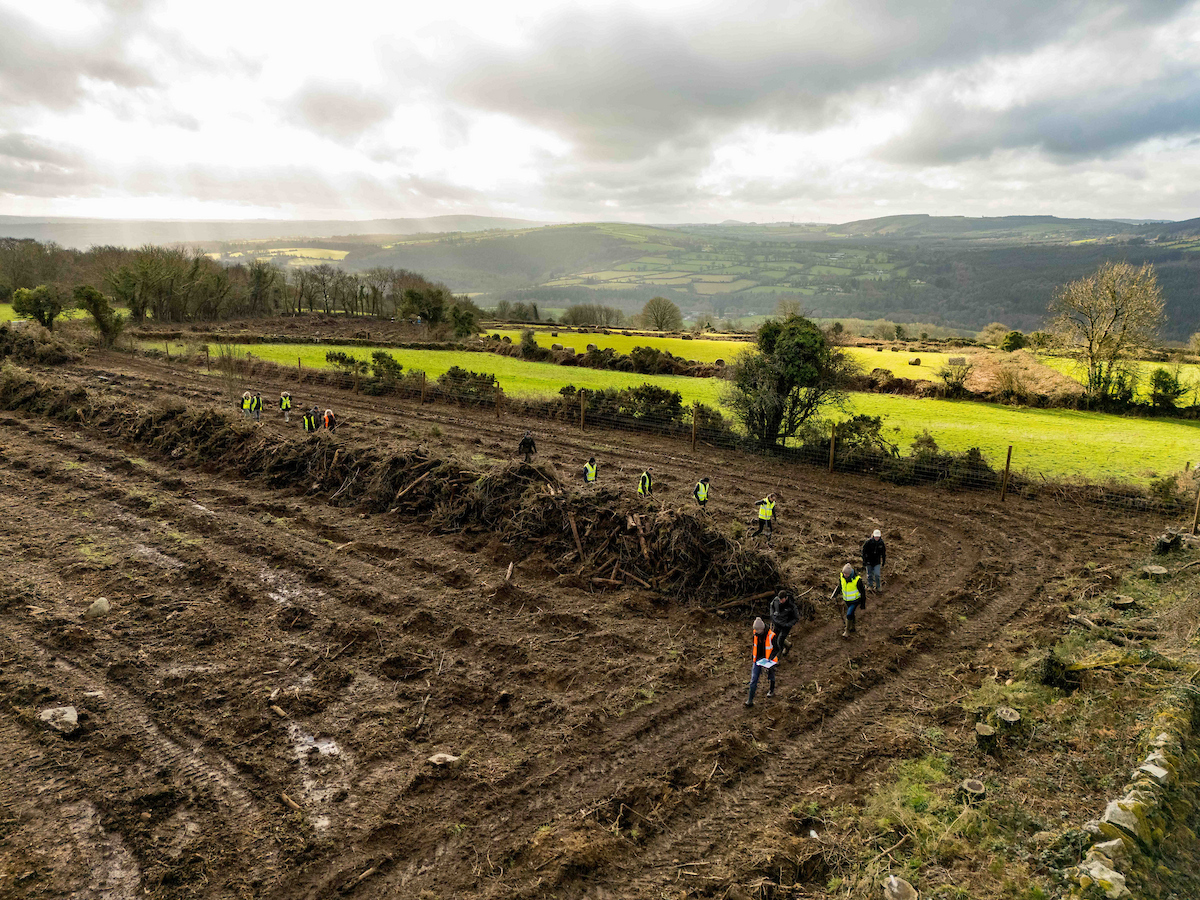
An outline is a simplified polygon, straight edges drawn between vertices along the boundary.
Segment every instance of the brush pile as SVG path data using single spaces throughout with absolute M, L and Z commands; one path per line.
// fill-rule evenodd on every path
M 82 388 L 76 381 L 38 378 L 11 367 L 0 380 L 0 408 L 25 410 L 73 424 L 81 424 L 184 465 L 218 468 L 280 488 L 299 489 L 333 504 L 426 519 L 440 533 L 490 532 L 506 543 L 543 554 L 556 568 L 573 570 L 596 588 L 638 585 L 670 596 L 680 602 L 727 606 L 736 598 L 769 593 L 784 582 L 771 556 L 740 546 L 694 512 L 649 507 L 607 488 L 581 494 L 566 490 L 552 467 L 514 462 L 483 473 L 465 469 L 458 461 L 435 458 L 422 451 L 388 456 L 371 447 L 340 445 L 326 433 L 281 441 L 228 414 L 173 402 L 147 409 L 131 409 L 127 398 Z

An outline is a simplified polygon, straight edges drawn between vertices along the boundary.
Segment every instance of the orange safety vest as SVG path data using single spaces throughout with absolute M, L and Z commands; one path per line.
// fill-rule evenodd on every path
M 327 412 L 324 416 L 324 425 L 326 429 L 332 429 L 334 426 L 335 418 L 332 412 Z
M 773 650 L 773 643 L 775 636 L 774 629 L 768 628 L 767 632 L 763 635 L 753 634 L 752 645 L 752 650 L 753 662 L 756 663 L 761 659 L 768 659 L 772 658 Z M 762 655 L 758 654 L 760 649 L 763 649 Z

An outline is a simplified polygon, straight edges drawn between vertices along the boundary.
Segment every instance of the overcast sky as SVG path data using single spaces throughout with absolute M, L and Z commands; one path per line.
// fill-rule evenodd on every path
M 168 218 L 356 218 L 474 213 L 560 221 L 842 221 L 899 213 L 1191 218 L 1200 214 L 1200 3 L 1171 0 L 803 0 L 799 2 L 453 3 L 118 0 L 0 0 L 0 214 Z

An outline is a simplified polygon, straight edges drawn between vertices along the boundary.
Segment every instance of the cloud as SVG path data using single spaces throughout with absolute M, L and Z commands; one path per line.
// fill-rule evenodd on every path
M 118 24 L 124 17 L 115 19 L 84 39 L 58 37 L 17 12 L 0 7 L 0 109 L 8 107 L 42 106 L 62 111 L 77 104 L 86 95 L 88 80 L 106 83 L 123 88 L 147 87 L 158 83 L 148 68 L 129 61 L 127 42 L 131 32 Z
M 93 168 L 83 153 L 75 148 L 64 147 L 47 142 L 35 136 L 19 133 L 0 134 L 0 194 L 48 197 L 91 191 L 111 180 Z
M 354 85 L 309 85 L 296 94 L 286 107 L 285 118 L 293 123 L 310 129 L 324 136 L 343 142 L 352 142 L 373 126 L 385 121 L 391 114 L 391 106 L 384 98 Z
M 1048 3 L 1036 0 L 1003 3 L 942 0 L 862 0 L 782 7 L 776 3 L 739 4 L 723 14 L 707 9 L 690 17 L 658 19 L 621 8 L 600 14 L 561 14 L 541 25 L 521 47 L 469 46 L 446 86 L 449 96 L 474 108 L 503 112 L 568 137 L 583 157 L 607 160 L 634 160 L 668 143 L 692 147 L 744 122 L 765 122 L 777 127 L 812 132 L 844 117 L 843 101 L 858 91 L 887 88 L 941 67 L 955 66 L 987 56 L 1022 53 L 1064 39 L 1084 40 L 1092 29 L 1113 30 L 1135 21 L 1142 27 L 1172 17 L 1187 5 L 1183 0 Z

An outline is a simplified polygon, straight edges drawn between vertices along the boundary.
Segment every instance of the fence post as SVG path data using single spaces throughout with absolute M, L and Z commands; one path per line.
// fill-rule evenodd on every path
M 425 401 L 426 373 L 421 370 L 420 393 L 420 403 L 423 405 Z
M 693 409 L 693 418 L 692 427 L 691 446 L 693 453 L 696 449 L 697 437 L 697 419 L 699 406 L 698 402 L 694 402 Z
M 210 354 L 208 349 L 205 350 L 206 356 L 206 372 L 211 370 L 210 361 Z
M 836 423 L 834 423 L 831 429 L 830 448 L 829 453 L 828 472 L 833 473 L 834 469 L 835 453 Z
M 299 355 L 297 360 L 298 368 L 298 378 L 302 378 L 302 369 L 301 358 Z
M 580 428 L 582 432 L 585 428 L 586 404 L 586 392 L 582 389 L 580 392 L 580 402 L 581 406 L 580 413 Z
M 170 357 L 170 348 L 169 341 L 164 341 L 164 344 L 166 353 L 166 357 L 169 361 Z
M 1191 533 L 1193 536 L 1197 534 L 1197 527 L 1200 522 L 1200 490 L 1198 490 L 1196 507 L 1193 519 Z
M 1009 477 L 1013 446 L 1009 445 L 1008 447 L 1005 470 L 1002 483 L 1002 487 L 1000 501 L 1004 502 L 1006 495 Z
M 498 421 L 501 417 L 500 407 L 501 399 L 501 388 L 498 380 L 495 384 L 495 399 L 496 417 Z

